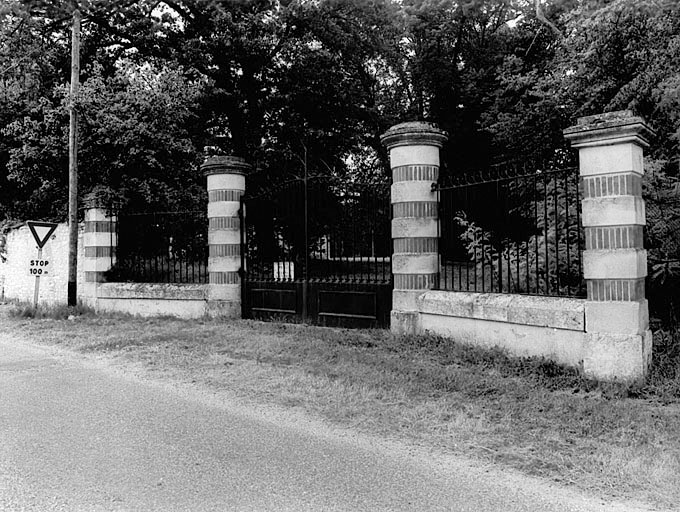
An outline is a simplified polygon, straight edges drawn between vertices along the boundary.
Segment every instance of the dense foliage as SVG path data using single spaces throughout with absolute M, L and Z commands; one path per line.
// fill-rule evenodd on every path
M 386 155 L 378 136 L 396 122 L 417 119 L 432 120 L 451 133 L 444 151 L 444 173 L 451 175 L 503 160 L 550 158 L 564 145 L 561 131 L 582 115 L 629 108 L 646 117 L 658 133 L 649 152 L 645 190 L 650 206 L 648 241 L 658 283 L 673 287 L 677 282 L 680 245 L 673 234 L 680 207 L 671 198 L 678 190 L 680 116 L 680 11 L 672 0 L 162 0 L 7 0 L 0 7 L 0 220 L 65 219 L 67 192 L 67 147 L 70 65 L 70 19 L 76 5 L 83 14 L 81 91 L 75 101 L 80 117 L 80 195 L 96 190 L 138 209 L 187 209 L 206 200 L 199 164 L 208 151 L 242 155 L 256 166 L 252 184 L 264 188 L 293 179 L 303 172 L 332 175 L 354 181 L 376 181 L 385 176 Z
M 564 143 L 560 131 L 581 115 L 629 107 L 648 118 L 659 132 L 651 153 L 658 183 L 673 187 L 678 168 L 677 145 L 680 134 L 680 52 L 680 15 L 672 0 L 406 0 L 250 0 L 102 1 L 10 0 L 0 10 L 0 216 L 13 219 L 65 217 L 71 11 L 76 4 L 83 13 L 82 88 L 76 101 L 80 117 L 80 158 L 81 194 L 102 186 L 129 203 L 176 209 L 202 199 L 202 181 L 198 168 L 206 150 L 242 155 L 256 165 L 260 184 L 289 180 L 306 164 L 313 173 L 331 173 L 356 179 L 384 174 L 385 155 L 378 136 L 391 125 L 402 120 L 424 119 L 436 122 L 452 135 L 444 151 L 446 172 L 456 173 L 501 159 L 549 157 Z

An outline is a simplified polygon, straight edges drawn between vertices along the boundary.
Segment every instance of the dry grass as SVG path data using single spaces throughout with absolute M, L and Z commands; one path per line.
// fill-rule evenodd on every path
M 226 390 L 248 400 L 297 407 L 335 423 L 486 459 L 607 496 L 645 501 L 672 508 L 680 501 L 680 397 L 658 377 L 647 389 L 600 385 L 583 380 L 576 372 L 543 361 L 508 359 L 503 354 L 464 347 L 447 340 L 431 337 L 395 337 L 384 331 L 357 331 L 241 321 L 227 323 L 207 320 L 194 322 L 169 319 L 97 318 L 84 315 L 73 321 L 0 318 L 0 327 L 39 342 L 63 345 L 84 352 L 106 353 L 120 362 L 141 364 L 147 373 Z

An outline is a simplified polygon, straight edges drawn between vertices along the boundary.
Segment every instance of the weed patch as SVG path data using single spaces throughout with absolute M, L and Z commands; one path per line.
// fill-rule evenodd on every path
M 645 386 L 640 391 L 640 396 L 657 399 L 663 402 L 670 403 L 680 399 L 680 327 L 676 326 L 675 328 L 665 329 L 658 329 L 654 334 L 652 364 L 651 370 Z
M 49 305 L 39 304 L 37 307 L 32 304 L 19 302 L 12 303 L 7 311 L 9 316 L 13 317 L 29 319 L 33 318 L 38 319 L 48 319 L 59 320 L 72 319 L 83 316 L 94 317 L 94 310 L 80 303 L 76 306 L 58 305 Z

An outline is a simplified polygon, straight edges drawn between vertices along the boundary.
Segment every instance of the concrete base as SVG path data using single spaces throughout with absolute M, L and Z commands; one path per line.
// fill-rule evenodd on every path
M 241 301 L 242 289 L 241 284 L 226 285 L 208 284 L 208 299 L 212 301 L 221 301 L 240 302 Z
M 211 300 L 206 303 L 206 309 L 205 314 L 211 318 L 230 319 L 240 319 L 242 316 L 241 301 L 223 301 Z
M 392 310 L 390 326 L 391 332 L 398 335 L 416 335 L 422 333 L 422 329 L 420 323 L 420 313 L 415 311 L 398 311 Z
M 399 290 L 395 289 L 392 293 L 392 309 L 398 311 L 418 311 L 417 298 L 425 292 L 424 290 Z
M 634 382 L 645 381 L 651 362 L 653 339 L 651 331 L 647 330 L 644 335 L 632 334 L 598 333 L 588 333 L 586 337 L 585 352 L 583 362 L 583 368 L 585 376 L 599 380 L 627 382 Z
M 99 286 L 99 283 L 91 282 L 85 282 L 83 283 L 77 283 L 78 299 L 84 303 L 88 302 L 91 303 L 96 297 L 97 290 Z
M 78 299 L 79 303 L 86 307 L 96 310 L 97 306 L 97 301 L 96 297 L 92 296 L 80 296 L 79 294 Z

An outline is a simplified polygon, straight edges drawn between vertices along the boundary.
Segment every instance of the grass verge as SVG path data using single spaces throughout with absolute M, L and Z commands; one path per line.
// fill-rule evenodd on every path
M 45 305 L 43 304 L 36 306 L 32 304 L 21 302 L 15 302 L 10 304 L 7 313 L 10 317 L 22 318 L 49 319 L 64 319 L 73 318 L 86 315 L 89 316 L 94 316 L 94 310 L 80 303 L 76 306 L 58 305 Z
M 84 352 L 105 353 L 121 362 L 138 364 L 157 377 L 179 379 L 227 391 L 250 401 L 297 407 L 332 422 L 380 435 L 396 437 L 439 449 L 478 457 L 606 496 L 644 501 L 672 509 L 680 499 L 680 398 L 667 375 L 657 372 L 646 387 L 605 386 L 582 379 L 576 372 L 538 359 L 509 359 L 502 352 L 474 349 L 437 337 L 395 337 L 385 331 L 359 331 L 257 322 L 184 321 L 172 319 L 98 318 L 85 315 L 66 320 L 58 319 L 28 320 L 20 317 L 0 319 L 0 328 L 38 342 L 65 346 Z M 668 361 L 663 371 L 671 371 Z

